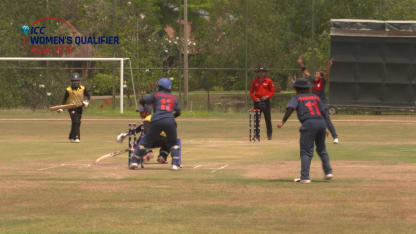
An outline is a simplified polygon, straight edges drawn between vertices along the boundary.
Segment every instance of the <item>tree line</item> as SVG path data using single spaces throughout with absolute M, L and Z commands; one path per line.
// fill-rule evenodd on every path
M 249 80 L 254 76 L 253 69 L 258 63 L 272 68 L 271 75 L 274 80 L 284 83 L 288 76 L 295 76 L 299 73 L 295 59 L 301 55 L 305 58 L 306 65 L 313 69 L 324 67 L 330 56 L 330 35 L 329 20 L 338 18 L 388 20 L 415 20 L 416 0 L 271 0 L 188 0 L 188 17 L 191 33 L 188 43 L 189 47 L 190 90 L 246 90 L 246 66 Z M 20 57 L 29 56 L 22 49 L 21 25 L 30 25 L 38 19 L 49 16 L 61 18 L 70 23 L 83 36 L 108 35 L 117 35 L 120 39 L 120 44 L 94 45 L 78 56 L 107 57 L 131 57 L 134 78 L 139 82 L 138 89 L 145 90 L 149 83 L 162 76 L 173 77 L 176 90 L 181 87 L 184 43 L 183 32 L 183 0 L 35 0 L 2 0 L 0 4 L 1 11 L 0 24 L 0 57 Z M 2 106 L 15 106 L 24 104 L 23 91 L 38 80 L 53 81 L 56 92 L 67 83 L 68 74 L 75 65 L 84 67 L 85 75 L 98 94 L 103 94 L 117 90 L 117 83 L 111 80 L 117 73 L 116 66 L 100 63 L 77 64 L 26 62 L 1 62 L 0 77 Z M 49 28 L 48 33 L 56 35 L 64 34 L 61 24 L 51 20 L 43 23 Z M 40 69 L 23 69 L 35 67 Z M 65 66 L 69 69 L 58 69 Z

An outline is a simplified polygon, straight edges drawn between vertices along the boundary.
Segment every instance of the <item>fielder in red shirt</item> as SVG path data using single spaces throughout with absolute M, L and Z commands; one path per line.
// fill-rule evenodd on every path
M 267 69 L 263 66 L 259 65 L 256 69 L 257 77 L 252 81 L 250 89 L 250 95 L 254 103 L 254 108 L 260 109 L 262 113 L 264 113 L 265 122 L 266 122 L 268 140 L 272 140 L 272 130 L 271 115 L 270 100 L 273 96 L 275 91 L 275 87 L 271 78 L 267 77 L 266 76 Z M 279 89 L 276 91 L 279 92 Z
M 306 69 L 305 65 L 301 56 L 300 55 L 297 61 L 302 70 L 302 72 L 310 81 L 313 85 L 312 93 L 313 93 L 320 97 L 321 101 L 324 106 L 324 110 L 328 113 L 329 108 L 326 104 L 325 86 L 329 78 L 329 74 L 332 66 L 332 60 L 331 58 L 328 62 L 327 70 L 326 72 L 316 71 L 314 76 Z M 333 141 L 334 144 L 338 144 L 339 142 L 338 136 L 336 132 L 335 128 L 328 114 L 328 118 L 324 119 L 326 120 L 327 126 L 334 140 Z

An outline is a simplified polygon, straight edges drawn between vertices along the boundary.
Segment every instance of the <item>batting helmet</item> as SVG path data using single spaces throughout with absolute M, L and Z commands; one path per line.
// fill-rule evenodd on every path
M 158 87 L 160 87 L 166 90 L 171 90 L 172 88 L 172 83 L 170 79 L 165 77 L 162 77 L 157 83 Z
M 71 81 L 80 81 L 81 78 L 79 73 L 73 73 L 71 79 Z

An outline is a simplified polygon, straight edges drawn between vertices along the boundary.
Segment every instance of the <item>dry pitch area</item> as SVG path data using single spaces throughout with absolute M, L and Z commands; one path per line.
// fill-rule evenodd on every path
M 229 119 L 208 119 L 196 118 L 179 120 L 179 134 L 183 142 L 183 170 L 175 172 L 168 165 L 149 164 L 143 169 L 132 171 L 127 169 L 127 154 L 104 161 L 99 165 L 94 165 L 93 161 L 100 156 L 126 147 L 115 142 L 115 136 L 127 127 L 128 119 L 113 119 L 87 120 L 95 117 L 84 117 L 81 144 L 68 143 L 66 139 L 70 124 L 68 120 L 0 120 L 0 233 L 289 233 L 413 233 L 416 229 L 416 116 L 336 116 L 334 123 L 340 135 L 341 145 L 327 144 L 336 178 L 330 182 L 324 181 L 319 159 L 315 154 L 311 172 L 312 184 L 307 185 L 295 184 L 292 179 L 299 176 L 298 121 L 291 121 L 281 130 L 274 129 L 274 140 L 254 144 L 248 142 L 247 119 L 242 116 Z M 282 116 L 274 115 L 274 127 Z

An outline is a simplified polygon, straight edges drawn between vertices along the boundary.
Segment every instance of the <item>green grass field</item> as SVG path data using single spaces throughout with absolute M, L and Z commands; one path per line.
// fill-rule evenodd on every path
M 127 154 L 105 160 L 99 165 L 93 164 L 94 160 L 104 154 L 126 148 L 126 144 L 118 144 L 115 140 L 116 135 L 126 129 L 133 116 L 117 117 L 103 117 L 85 114 L 82 124 L 82 138 L 80 144 L 68 143 L 67 136 L 70 126 L 69 116 L 50 113 L 10 112 L 4 111 L 0 113 L 0 233 L 414 233 L 416 229 L 416 116 L 334 116 L 333 120 L 339 134 L 341 143 L 334 146 L 329 138 L 327 144 L 335 176 L 334 181 L 324 181 L 319 159 L 315 154 L 311 170 L 312 183 L 304 185 L 292 182 L 299 174 L 300 168 L 298 138 L 299 124 L 294 115 L 283 129 L 277 130 L 276 126 L 282 114 L 273 114 L 274 136 L 272 141 L 266 141 L 262 127 L 263 141 L 259 143 L 248 143 L 247 117 L 242 114 L 234 114 L 229 118 L 223 114 L 192 118 L 190 113 L 178 119 L 178 133 L 183 142 L 183 168 L 179 171 L 171 171 L 169 165 L 147 164 L 143 170 L 127 170 Z

